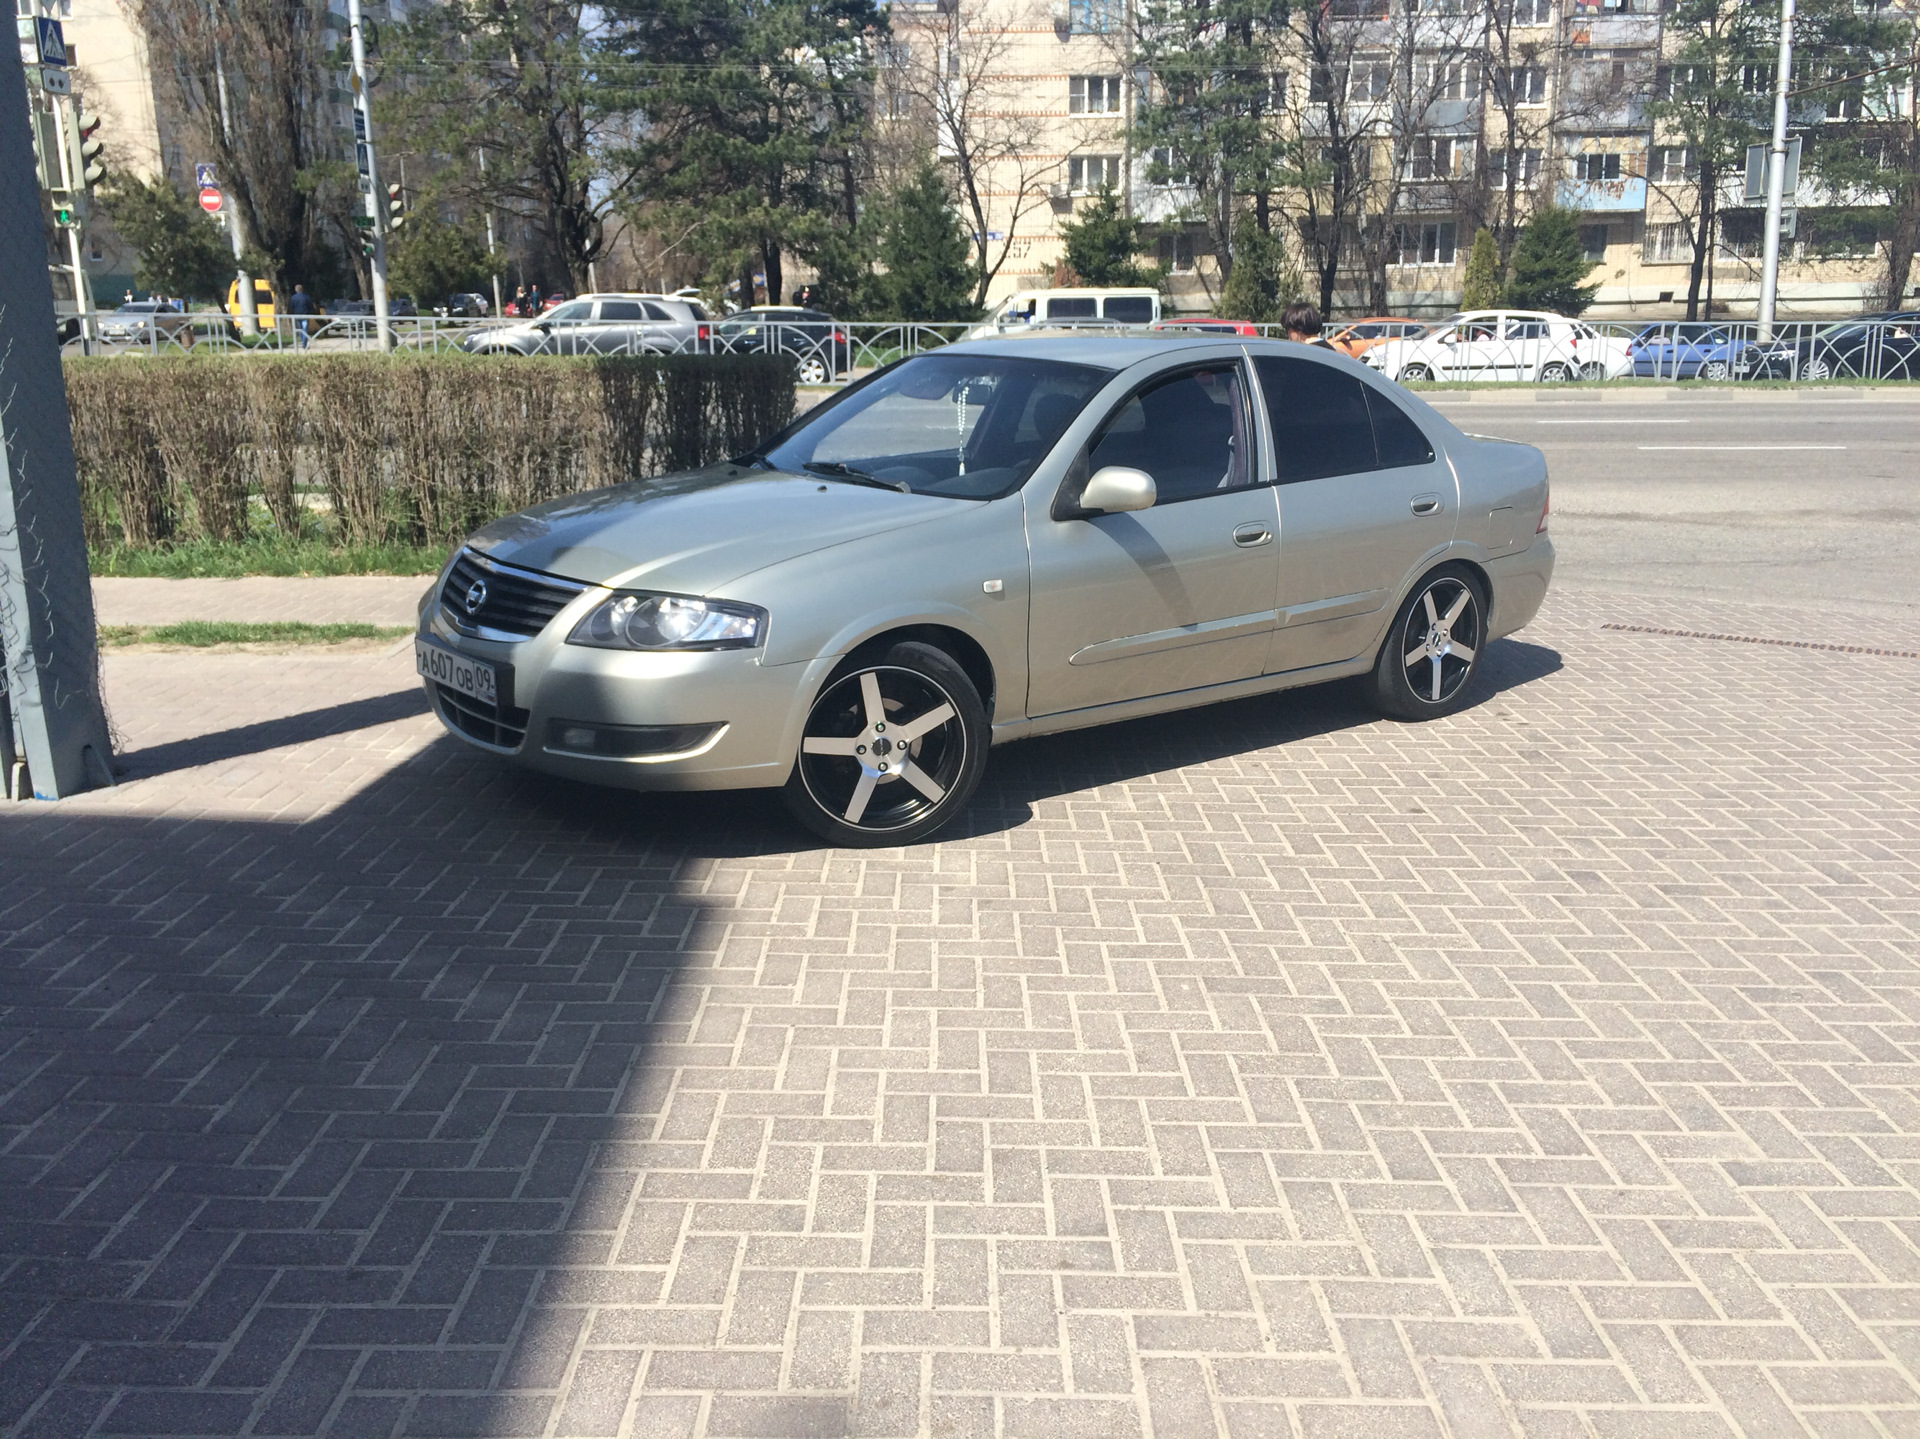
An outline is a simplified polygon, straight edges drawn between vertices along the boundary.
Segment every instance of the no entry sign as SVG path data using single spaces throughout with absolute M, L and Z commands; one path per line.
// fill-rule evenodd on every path
M 199 202 L 203 210 L 210 214 L 217 213 L 222 207 L 222 195 L 219 189 L 207 185 L 199 190 Z

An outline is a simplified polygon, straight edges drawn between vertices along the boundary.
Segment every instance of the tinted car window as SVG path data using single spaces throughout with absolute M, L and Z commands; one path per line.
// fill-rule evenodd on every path
M 1372 420 L 1368 410 L 1365 385 L 1360 379 L 1333 366 L 1304 359 L 1259 356 L 1255 362 L 1273 432 L 1279 482 L 1289 483 L 1376 469 L 1377 462 Z
M 672 322 L 677 318 L 667 307 L 658 303 L 649 301 L 644 303 L 646 318 L 650 320 Z
M 1376 389 L 1363 385 L 1367 407 L 1371 418 L 1379 468 L 1391 468 L 1428 464 L 1434 459 L 1434 452 L 1428 439 L 1411 418 L 1394 402 Z
M 1153 318 L 1153 301 L 1149 296 L 1118 296 L 1105 298 L 1104 313 L 1106 319 L 1127 323 L 1149 323 Z
M 587 302 L 572 302 L 562 305 L 549 312 L 545 318 L 555 322 L 582 321 L 590 318 L 591 304 Z
M 600 302 L 599 318 L 603 321 L 640 321 L 643 317 L 641 302 L 624 300 L 610 300 Z M 651 318 L 664 318 L 663 314 Z
M 1161 382 L 1126 401 L 1103 428 L 1090 456 L 1089 473 L 1111 465 L 1141 469 L 1154 478 L 1160 503 L 1249 486 L 1252 482 L 1244 389 L 1239 365 L 1226 364 L 1186 373 Z
M 1095 301 L 1092 297 L 1050 299 L 1047 303 L 1047 319 L 1075 318 L 1092 318 L 1096 316 Z
M 747 462 L 804 474 L 810 466 L 846 466 L 924 493 L 987 500 L 1010 492 L 1029 476 L 1111 372 L 1095 367 L 993 356 L 928 354 L 909 359 L 848 390 L 841 399 L 805 416 Z

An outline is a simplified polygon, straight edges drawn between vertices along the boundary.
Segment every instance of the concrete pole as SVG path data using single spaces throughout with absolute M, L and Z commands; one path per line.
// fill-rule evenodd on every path
M 497 265 L 493 263 L 496 248 L 494 220 L 491 202 L 483 198 L 483 207 L 485 218 L 487 248 L 490 262 L 493 305 L 493 317 L 498 319 L 503 313 L 501 286 Z M 484 191 L 485 161 L 484 147 L 476 151 Z
M 372 230 L 374 251 L 371 266 L 371 279 L 379 348 L 384 352 L 394 348 L 387 287 L 387 217 L 384 191 L 380 183 L 371 116 L 371 102 L 366 76 L 366 50 L 364 24 L 360 0 L 348 0 L 352 60 L 353 102 L 360 115 L 367 158 L 368 206 L 373 222 Z
M 1763 341 L 1772 340 L 1776 306 L 1787 147 L 1788 93 L 1791 86 L 1792 40 L 1795 0 L 1782 0 L 1772 136 L 1767 165 L 1767 200 L 1758 320 L 1758 338 Z
M 241 264 L 244 248 L 237 207 L 223 200 L 224 219 L 236 265 L 236 283 L 243 336 L 257 336 L 259 332 L 257 298 L 252 277 Z M 223 139 L 231 155 L 232 138 L 228 90 L 220 48 L 216 40 L 213 51 Z
M 0 410 L 0 658 L 14 734 L 35 796 L 55 800 L 111 781 L 111 743 L 99 692 L 95 626 L 73 448 L 46 267 L 38 179 L 33 166 L 29 102 L 18 47 L 0 45 L 0 393 L 7 400 Z

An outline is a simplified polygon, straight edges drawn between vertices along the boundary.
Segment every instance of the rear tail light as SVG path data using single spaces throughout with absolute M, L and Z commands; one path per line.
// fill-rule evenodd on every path
M 1548 528 L 1550 505 L 1550 490 L 1543 500 L 1543 508 L 1536 529 L 1536 534 L 1541 534 L 1547 532 Z
M 836 330 L 833 335 L 834 342 L 838 344 L 842 344 L 846 343 L 846 337 L 843 332 Z
M 710 330 L 709 326 L 702 324 L 697 327 L 697 339 L 704 341 L 710 339 Z

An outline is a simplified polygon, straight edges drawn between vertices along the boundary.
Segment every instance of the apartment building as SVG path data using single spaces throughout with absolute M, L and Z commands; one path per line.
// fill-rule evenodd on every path
M 1365 308 L 1369 287 L 1360 237 L 1368 234 L 1392 310 L 1437 315 L 1457 306 L 1473 231 L 1549 199 L 1580 212 L 1600 318 L 1666 317 L 1684 311 L 1700 211 L 1694 156 L 1655 116 L 1686 70 L 1674 62 L 1685 41 L 1668 20 L 1673 0 L 1425 0 L 1322 0 L 1311 35 L 1299 25 L 1274 41 L 1270 123 L 1300 140 L 1294 154 L 1309 156 L 1330 115 L 1362 136 L 1346 152 L 1360 179 L 1342 233 L 1349 238 L 1335 295 L 1338 309 Z M 895 42 L 881 66 L 882 122 L 930 130 L 999 266 L 989 298 L 1053 283 L 1061 258 L 1060 226 L 1109 183 L 1144 224 L 1180 311 L 1209 309 L 1219 292 L 1218 224 L 1204 224 L 1208 196 L 1175 176 L 1195 158 L 1135 151 L 1127 122 L 1165 81 L 1139 60 L 1147 0 L 911 0 L 892 8 Z M 1791 199 L 1779 294 L 1783 315 L 1855 311 L 1879 295 L 1887 262 L 1868 211 L 1883 195 L 1826 193 L 1809 178 Z M 1750 313 L 1757 298 L 1762 208 L 1737 172 L 1722 177 L 1702 297 L 1717 315 Z M 1830 142 L 1863 116 L 1817 99 L 1795 101 L 1794 127 Z M 1282 190 L 1272 197 L 1298 246 L 1303 195 Z M 1913 82 L 1901 79 L 1902 93 L 1879 97 L 1891 114 L 1913 115 Z M 1741 84 L 1771 90 L 1771 63 L 1747 66 Z M 1912 14 L 1915 0 L 1858 0 L 1870 10 Z

